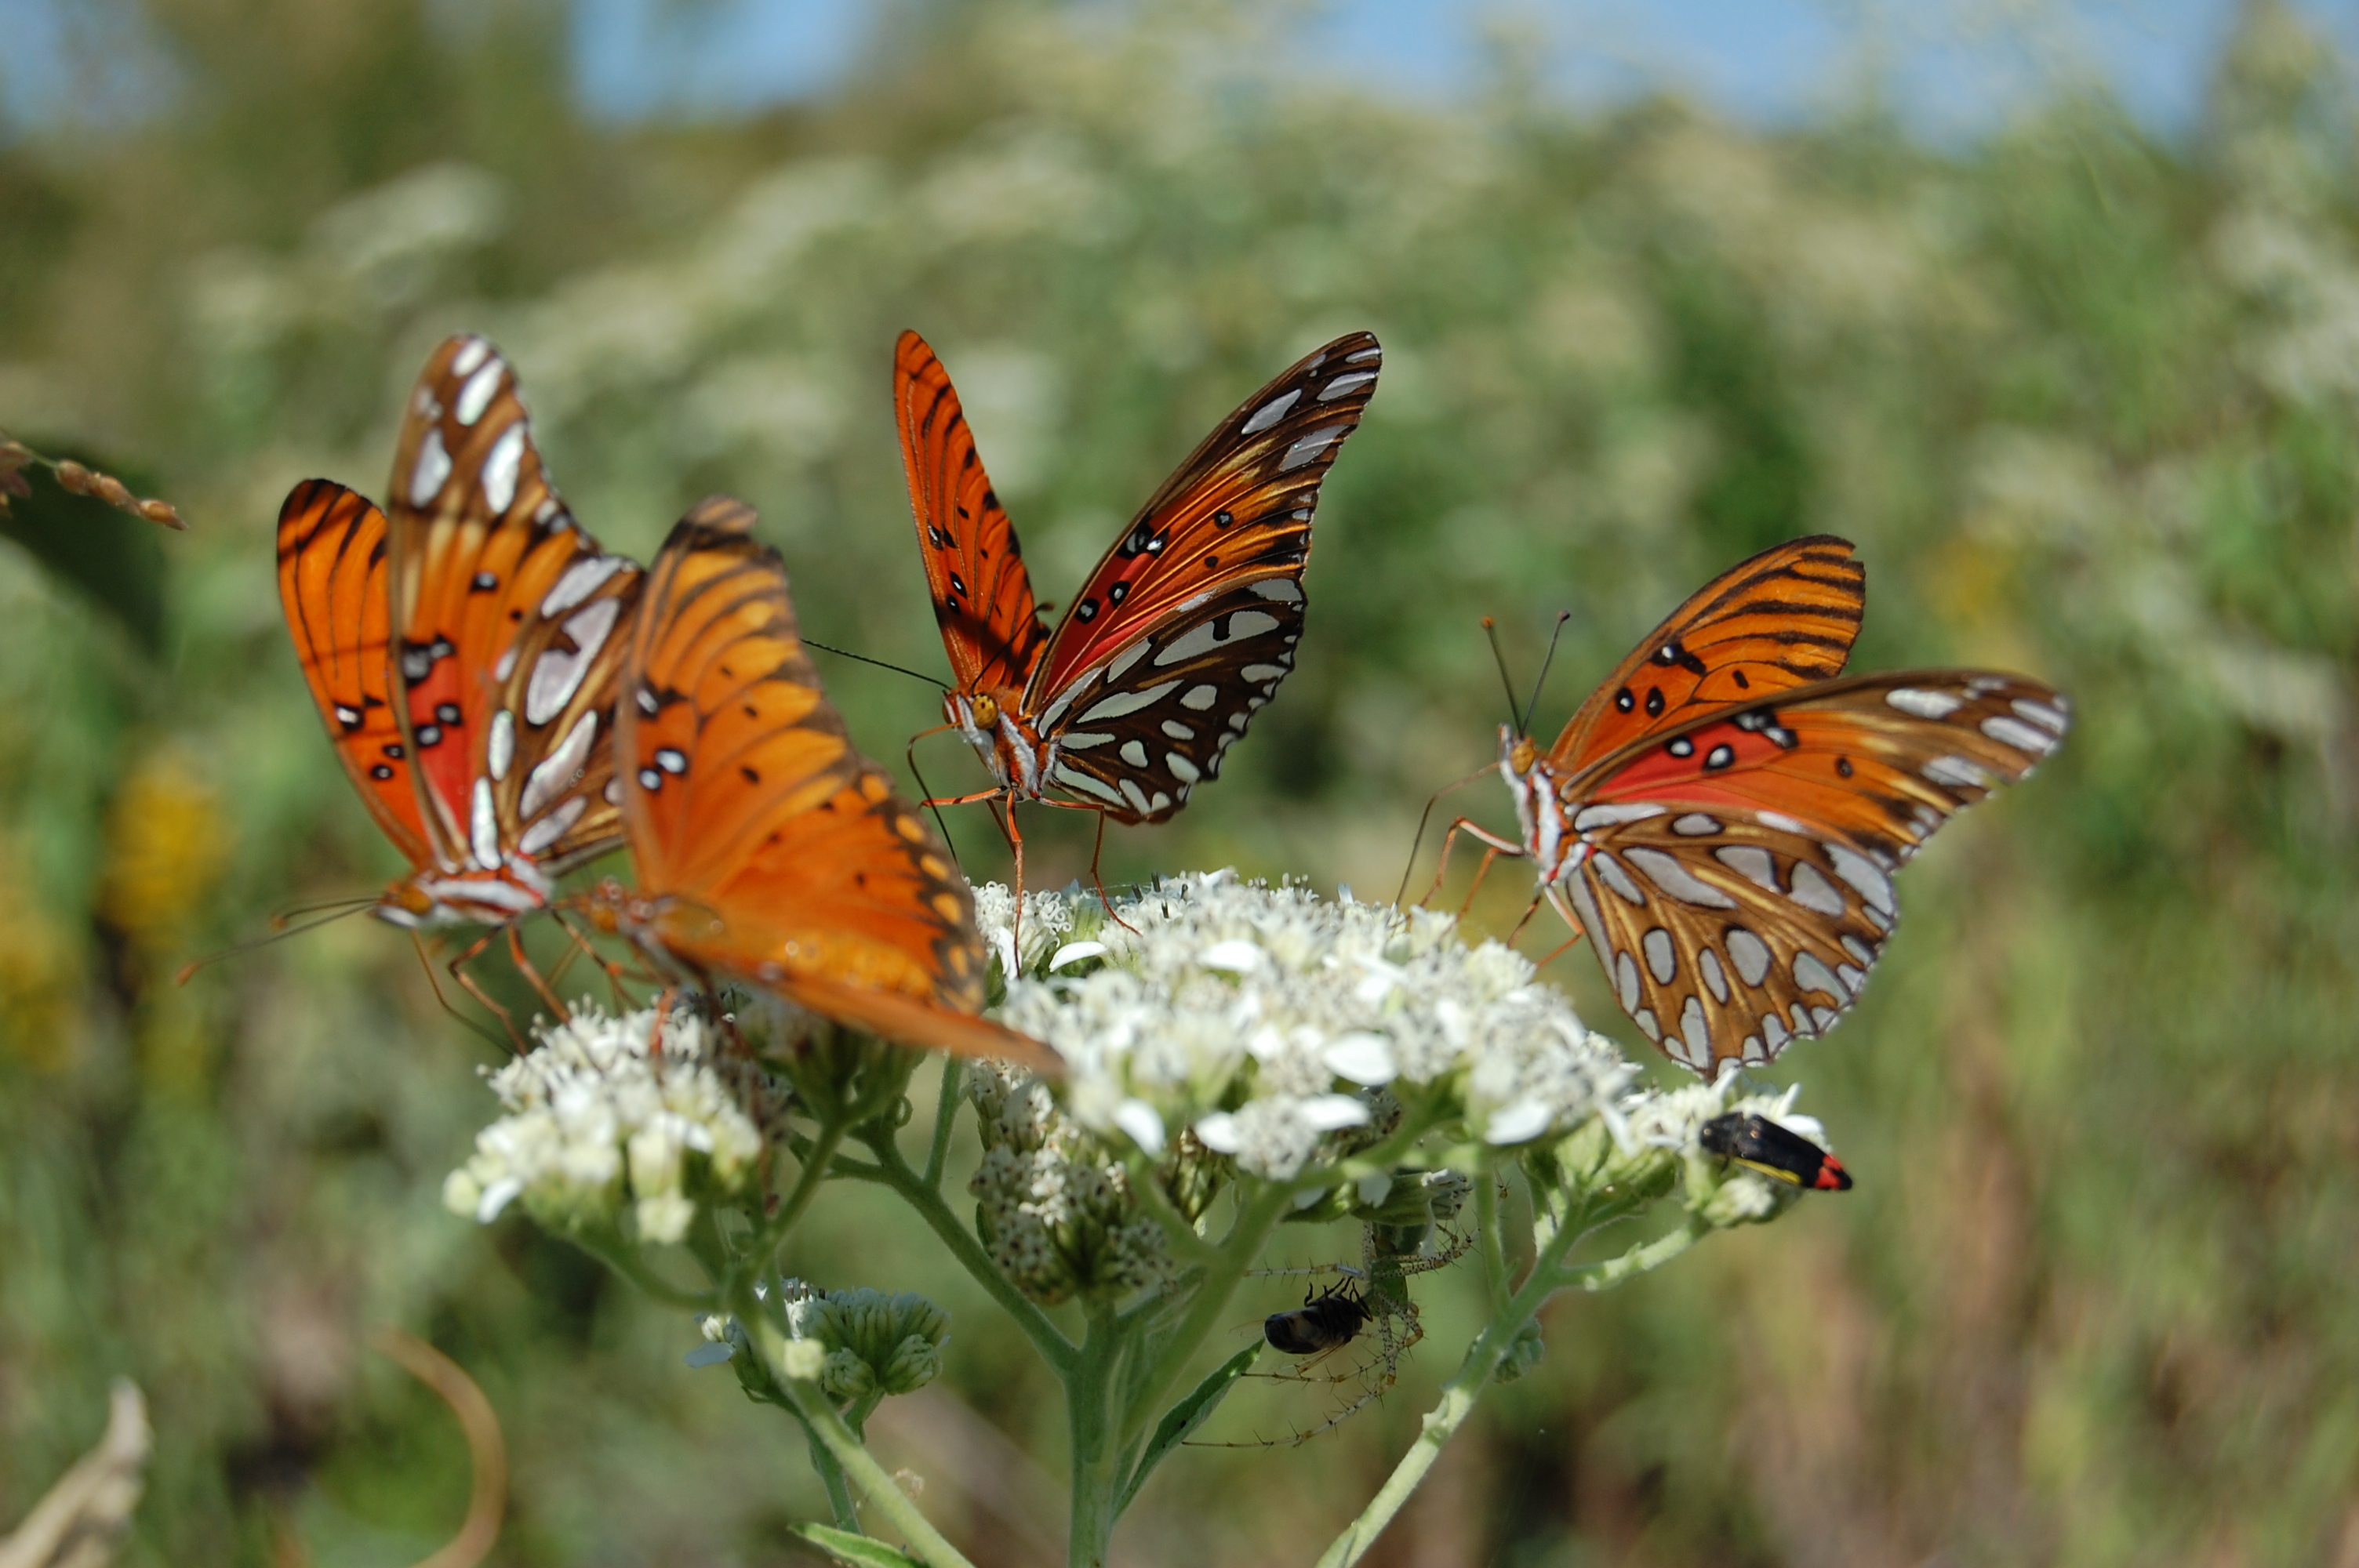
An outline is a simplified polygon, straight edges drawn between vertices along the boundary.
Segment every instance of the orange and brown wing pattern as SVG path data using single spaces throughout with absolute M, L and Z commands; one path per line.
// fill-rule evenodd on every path
M 388 649 L 390 635 L 386 517 L 369 500 L 332 481 L 311 479 L 295 487 L 282 506 L 277 531 L 278 579 L 286 620 L 306 677 L 340 759 L 380 827 L 414 865 L 422 868 L 431 863 L 417 786 L 389 685 Z
M 2070 722 L 2068 701 L 2045 684 L 1985 671 L 1942 670 L 1891 673 L 1815 684 L 1632 745 L 1561 789 L 1572 827 L 1593 848 L 1566 888 L 1625 1008 L 1652 1041 L 1701 1073 L 1723 1060 L 1767 1061 L 1793 1037 L 1823 1033 L 1856 999 L 1898 915 L 1891 874 L 1958 810 L 2025 776 L 2060 744 Z
M 1021 690 L 1048 639 L 1011 521 L 996 498 L 946 369 L 919 333 L 904 330 L 897 343 L 895 374 L 896 410 L 913 514 L 936 616 L 959 689 L 969 691 Z
M 678 524 L 652 569 L 644 610 L 630 641 L 617 736 L 625 822 L 643 895 L 664 907 L 649 935 L 679 964 L 701 974 L 723 973 L 775 989 L 816 1011 L 913 1044 L 1049 1064 L 1045 1048 L 972 1015 L 984 1000 L 984 953 L 973 923 L 972 896 L 940 841 L 882 770 L 856 751 L 802 649 L 779 557 L 751 537 L 753 513 L 740 502 L 713 497 Z
M 1099 565 L 1063 617 L 1027 697 L 1027 712 L 1045 711 L 1150 633 L 1175 635 L 1175 622 L 1209 623 L 1218 600 L 1246 591 L 1299 622 L 1305 570 L 1320 486 L 1374 395 L 1383 353 L 1374 335 L 1357 331 L 1335 340 L 1281 373 L 1226 416 L 1155 492 Z
M 1560 732 L 1550 752 L 1561 773 L 1578 772 L 1647 735 L 1667 732 L 1712 708 L 1744 703 L 1840 675 L 1859 629 L 1864 608 L 1864 569 L 1846 540 L 1821 535 L 1790 541 L 1745 561 L 1710 583 L 1673 612 L 1602 683 Z
M 415 387 L 396 456 L 391 509 L 398 708 L 434 807 L 428 823 L 446 868 L 495 869 L 516 851 L 555 871 L 613 847 L 620 834 L 619 814 L 608 795 L 613 699 L 625 632 L 643 579 L 636 563 L 606 553 L 578 525 L 548 480 L 511 368 L 484 339 L 462 335 L 440 346 Z

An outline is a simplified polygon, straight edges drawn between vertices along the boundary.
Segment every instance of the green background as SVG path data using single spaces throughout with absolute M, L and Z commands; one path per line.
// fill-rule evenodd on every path
M 1873 590 L 1857 668 L 1959 662 L 2027 670 L 2072 694 L 2078 728 L 2038 777 L 1950 828 L 1901 881 L 1907 920 L 1857 1011 L 1784 1060 L 1861 1184 L 1605 1298 L 1560 1303 L 1539 1371 L 1495 1398 L 1371 1562 L 1428 1564 L 2359 1563 L 2359 1098 L 2352 658 L 2359 621 L 2359 182 L 2343 64 L 2275 5 L 2245 6 L 2196 129 L 2162 144 L 2103 99 L 2058 95 L 1966 149 L 1926 151 L 1870 106 L 1773 135 L 1668 101 L 1576 113 L 1501 61 L 1472 108 L 1408 106 L 1267 66 L 1247 10 L 1193 5 L 1124 20 L 1008 3 L 925 11 L 828 100 L 726 124 L 614 128 L 574 106 L 555 5 L 146 0 L 179 79 L 150 116 L 0 145 L 0 427 L 120 468 L 192 520 L 189 535 L 20 505 L 0 577 L 0 1520 L 14 1519 L 97 1433 L 107 1378 L 128 1371 L 152 1396 L 159 1445 L 131 1562 L 405 1563 L 456 1528 L 467 1464 L 447 1411 L 361 1344 L 382 1320 L 424 1332 L 473 1371 L 503 1416 L 518 1472 L 502 1563 L 704 1564 L 798 1562 L 780 1528 L 821 1506 L 784 1422 L 679 1359 L 699 1336 L 515 1217 L 482 1229 L 442 1212 L 438 1188 L 492 1105 L 473 1070 L 496 1054 L 442 1013 L 404 935 L 355 918 L 170 983 L 186 957 L 262 932 L 272 910 L 375 888 L 398 869 L 330 757 L 277 618 L 270 525 L 290 483 L 323 472 L 380 494 L 404 390 L 442 334 L 482 330 L 516 362 L 555 480 L 605 544 L 642 555 L 700 494 L 743 493 L 790 564 L 809 634 L 939 672 L 887 412 L 892 334 L 918 326 L 949 362 L 1046 597 L 1061 601 L 1160 475 L 1245 392 L 1327 336 L 1365 326 L 1386 345 L 1382 388 L 1324 492 L 1300 669 L 1176 825 L 1110 836 L 1109 874 L 1231 864 L 1389 895 L 1426 795 L 1489 760 L 1503 705 L 1477 621 L 1492 613 L 1527 680 L 1556 611 L 1571 610 L 1542 732 L 1677 599 L 1744 554 L 1807 531 L 1857 540 Z M 1055 1408 L 1022 1346 L 903 1220 L 832 1189 L 791 1259 L 821 1283 L 929 1290 L 956 1314 L 944 1383 L 878 1417 L 878 1446 L 982 1564 L 1045 1562 L 1059 1533 Z M 1116 1545 L 1124 1563 L 1302 1563 L 1367 1496 L 1471 1326 L 1466 1279 L 1421 1280 L 1429 1330 L 1391 1399 L 1309 1447 L 1192 1452 L 1159 1473 Z M 833 661 L 829 682 L 866 749 L 891 761 L 938 710 L 917 682 Z M 1213 1429 L 1233 1438 L 1320 1420 L 1319 1397 L 1282 1387 L 1246 1396 Z M 1083 869 L 1086 827 L 1041 812 L 1036 881 Z M 1580 950 L 1550 969 L 1609 1033 L 1636 1040 Z M 1004 857 L 977 812 L 953 821 L 971 872 L 1004 876 Z M 1350 1257 L 1349 1235 L 1288 1232 L 1283 1263 Z M 973 762 L 936 741 L 935 787 L 975 787 Z M 1267 1280 L 1239 1319 L 1291 1302 L 1300 1281 Z M 1460 798 L 1499 826 L 1505 793 L 1485 779 Z M 1476 916 L 1512 920 L 1517 875 Z

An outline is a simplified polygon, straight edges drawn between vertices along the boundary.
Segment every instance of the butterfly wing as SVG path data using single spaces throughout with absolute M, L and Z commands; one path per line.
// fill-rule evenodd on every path
M 721 971 L 775 989 L 815 1011 L 912 1044 L 1054 1066 L 1046 1047 L 973 1015 L 984 1000 L 985 952 L 974 927 L 972 895 L 934 834 L 878 766 L 857 752 L 801 646 L 779 557 L 751 537 L 752 510 L 729 498 L 711 498 L 678 524 L 652 568 L 645 610 L 629 638 L 615 746 L 625 768 L 622 807 L 642 893 L 665 906 L 654 936 L 677 961 L 705 975 Z
M 1823 1034 L 1854 1001 L 1897 918 L 1890 874 L 1956 811 L 2026 774 L 2062 740 L 2070 707 L 2051 687 L 2022 678 L 1972 671 L 1917 671 L 1819 683 L 1626 748 L 1561 790 L 1592 851 L 1564 885 L 1626 1011 L 1674 1059 L 1707 1075 L 1722 1061 L 1767 1062 L 1794 1036 Z
M 392 699 L 387 653 L 390 634 L 386 516 L 369 500 L 333 481 L 313 479 L 295 487 L 282 506 L 277 531 L 278 576 L 284 613 L 305 676 L 340 759 L 378 825 L 415 866 L 425 867 L 431 858 L 406 742 Z
M 1029 676 L 1049 633 L 1039 615 L 1015 530 L 994 491 L 946 370 L 921 336 L 904 330 L 896 351 L 896 406 L 914 520 L 937 620 L 958 686 L 963 690 L 1020 690 Z
M 1304 617 L 1303 577 L 1320 485 L 1375 393 L 1382 351 L 1370 333 L 1341 337 L 1281 373 L 1227 416 L 1149 499 L 1068 610 L 1027 693 L 1026 710 L 1061 748 L 1051 781 L 1122 821 L 1159 821 L 1177 811 L 1200 779 L 1217 775 L 1222 757 L 1291 667 Z
M 1861 623 L 1864 602 L 1864 569 L 1848 541 L 1819 535 L 1779 545 L 1725 572 L 1677 609 L 1601 684 L 1561 731 L 1550 753 L 1562 773 L 1578 772 L 1646 735 L 1667 732 L 1707 709 L 1742 703 L 1840 675 Z
M 553 872 L 603 852 L 620 840 L 619 813 L 609 795 L 614 693 L 627 627 L 644 577 L 635 562 L 605 553 L 576 524 L 547 478 L 510 366 L 481 338 L 451 338 L 431 359 L 414 392 L 395 460 L 390 532 L 398 645 L 395 672 L 397 708 L 432 805 L 426 824 L 445 869 L 497 869 L 515 851 Z

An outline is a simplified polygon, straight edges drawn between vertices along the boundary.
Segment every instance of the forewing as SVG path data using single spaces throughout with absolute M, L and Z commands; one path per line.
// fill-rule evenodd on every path
M 902 332 L 896 351 L 896 406 L 912 511 L 934 611 L 957 683 L 962 690 L 1022 689 L 1047 639 L 1011 521 L 996 498 L 947 372 L 924 340 L 912 330 Z
M 1673 1058 L 1708 1075 L 1719 1060 L 1772 1060 L 1793 1036 L 1822 1034 L 1854 1001 L 1897 918 L 1891 873 L 1956 811 L 2026 774 L 2062 740 L 2070 707 L 2051 687 L 2018 677 L 1973 671 L 1917 671 L 1821 683 L 1629 748 L 1563 789 L 1575 828 L 1594 849 L 1567 889 L 1627 1012 Z
M 1560 733 L 1550 752 L 1561 772 L 1576 772 L 1647 735 L 1668 731 L 1714 708 L 1745 702 L 1841 675 L 1864 614 L 1864 569 L 1846 540 L 1820 535 L 1790 541 L 1747 560 L 1710 583 L 1667 618 L 1594 691 Z
M 1127 821 L 1159 820 L 1180 808 L 1194 783 L 1217 774 L 1222 755 L 1291 668 L 1306 608 L 1301 585 L 1320 485 L 1375 393 L 1382 350 L 1364 331 L 1337 339 L 1274 379 L 1226 417 L 1149 500 L 1069 608 L 1027 697 L 1038 732 L 1061 742 L 1063 759 L 1050 778 L 1069 792 Z
M 578 526 L 547 478 L 510 366 L 480 337 L 449 339 L 434 355 L 414 391 L 395 461 L 390 531 L 400 641 L 396 667 L 398 705 L 433 806 L 428 822 L 447 865 L 492 869 L 517 851 L 557 871 L 614 846 L 621 827 L 610 793 L 613 708 L 621 653 L 644 577 L 636 562 L 606 553 Z
M 390 630 L 386 517 L 369 500 L 333 481 L 313 479 L 295 487 L 283 504 L 277 529 L 278 578 L 285 617 L 303 671 L 340 760 L 380 827 L 416 867 L 431 863 L 416 784 L 393 702 L 388 665 Z
M 801 646 L 779 557 L 750 537 L 751 510 L 718 497 L 702 503 L 676 527 L 653 568 L 645 612 L 631 641 L 617 742 L 625 767 L 625 812 L 642 894 L 671 903 L 657 935 L 682 963 L 768 986 L 824 1013 L 929 1044 L 992 1039 L 991 1054 L 1008 1054 L 1004 1032 L 940 1022 L 935 1038 L 915 1039 L 929 1010 L 969 1014 L 984 1001 L 984 959 L 969 891 L 938 839 L 882 770 L 855 751 Z

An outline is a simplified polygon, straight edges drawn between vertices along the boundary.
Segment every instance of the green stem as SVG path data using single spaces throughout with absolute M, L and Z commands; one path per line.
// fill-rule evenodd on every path
M 1650 1242 L 1637 1246 L 1614 1258 L 1576 1267 L 1559 1267 L 1551 1276 L 1559 1287 L 1594 1292 L 1607 1290 L 1639 1273 L 1649 1271 L 1681 1255 L 1712 1228 L 1695 1217 L 1690 1217 L 1681 1227 Z
M 1291 1191 L 1286 1184 L 1269 1184 L 1243 1206 L 1226 1237 L 1218 1244 L 1219 1257 L 1204 1268 L 1185 1316 L 1166 1340 L 1145 1380 L 1138 1385 L 1125 1418 L 1119 1448 L 1127 1452 L 1158 1416 L 1158 1408 L 1210 1333 L 1218 1325 L 1231 1294 L 1261 1251 L 1269 1234 L 1291 1205 Z
M 1066 1379 L 1071 1462 L 1068 1563 L 1071 1568 L 1103 1568 L 1118 1513 L 1117 1504 L 1125 1445 L 1118 1440 L 1121 1422 L 1114 1390 L 1131 1337 L 1110 1305 L 1096 1302 L 1090 1304 L 1088 1332 L 1072 1374 Z
M 914 1208 L 959 1261 L 1027 1335 L 1045 1361 L 1062 1378 L 1071 1375 L 1079 1350 L 1038 1307 L 1013 1286 L 972 1232 L 949 1207 L 937 1188 L 925 1183 L 886 1135 L 867 1139 L 878 1160 L 884 1182 Z
M 1459 1372 L 1445 1384 L 1438 1405 L 1424 1417 L 1419 1437 L 1363 1511 L 1335 1540 L 1318 1561 L 1317 1568 L 1349 1568 L 1362 1558 L 1428 1474 L 1450 1440 L 1455 1435 L 1522 1332 L 1560 1288 L 1603 1290 L 1668 1261 L 1684 1252 L 1708 1228 L 1691 1216 L 1680 1228 L 1603 1263 L 1571 1269 L 1562 1265 L 1565 1255 L 1593 1229 L 1592 1220 L 1611 1216 L 1595 1208 L 1568 1213 L 1544 1244 L 1524 1282 L 1469 1347 Z
M 791 1379 L 786 1371 L 787 1336 L 752 1302 L 749 1290 L 737 1315 L 753 1336 L 775 1380 L 821 1444 L 878 1512 L 899 1532 L 910 1551 L 934 1568 L 973 1568 L 973 1564 L 952 1546 L 920 1512 L 846 1425 L 814 1380 Z
M 809 1446 L 810 1461 L 814 1470 L 821 1478 L 829 1498 L 831 1509 L 837 1528 L 853 1533 L 862 1533 L 857 1508 L 842 1468 L 797 1407 L 790 1401 L 787 1407 L 803 1427 Z
M 657 1301 L 668 1305 L 695 1311 L 712 1312 L 720 1309 L 720 1300 L 713 1291 L 692 1291 L 676 1286 L 658 1275 L 631 1246 L 617 1237 L 598 1237 L 573 1232 L 571 1238 Z
M 921 1180 L 929 1188 L 939 1191 L 955 1124 L 963 1074 L 963 1065 L 958 1058 L 945 1056 L 937 1103 L 937 1114 L 927 1162 Z
M 1479 1168 L 1474 1176 L 1479 1245 L 1492 1316 L 1495 1318 L 1506 1310 L 1510 1296 L 1495 1173 Z
M 771 1271 L 777 1249 L 807 1208 L 822 1183 L 830 1176 L 833 1154 L 845 1134 L 840 1124 L 824 1124 L 808 1150 L 803 1152 L 800 1170 L 795 1185 L 778 1209 L 759 1229 L 740 1270 L 749 1267 L 753 1277 L 759 1278 Z

